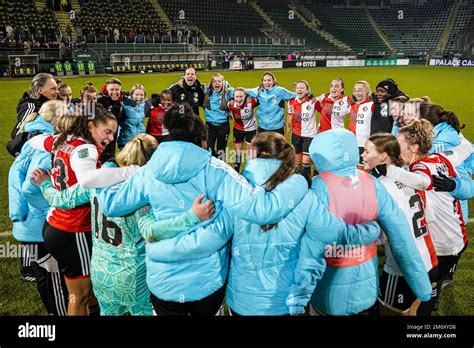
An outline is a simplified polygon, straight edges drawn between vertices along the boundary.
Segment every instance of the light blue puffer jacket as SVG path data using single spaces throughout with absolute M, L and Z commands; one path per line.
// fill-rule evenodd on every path
M 305 198 L 274 228 L 264 233 L 260 225 L 253 224 L 237 218 L 233 219 L 232 257 L 226 296 L 226 302 L 233 311 L 241 315 L 284 315 L 304 312 L 304 306 L 308 303 L 317 281 L 321 278 L 324 271 L 324 245 L 343 240 L 352 243 L 365 244 L 376 240 L 380 232 L 378 224 L 355 226 L 347 225 L 341 220 L 330 214 L 313 192 L 308 192 Z M 258 158 L 247 162 L 243 175 L 254 185 L 261 185 L 277 170 L 281 162 L 274 159 L 262 159 Z M 295 276 L 301 244 L 311 249 L 311 255 L 303 263 L 311 277 L 301 278 L 299 273 Z
M 117 143 L 119 147 L 123 147 L 128 142 L 138 135 L 138 134 L 145 133 L 145 127 L 144 123 L 145 113 L 145 101 L 142 101 L 138 106 L 130 96 L 123 100 L 123 105 L 125 117 L 119 124 L 119 130 L 117 139 Z
M 285 104 L 284 102 L 296 97 L 296 93 L 291 92 L 284 88 L 276 85 L 268 89 L 262 89 L 258 87 L 246 90 L 249 97 L 258 99 L 259 105 L 256 114 L 258 121 L 258 126 L 266 130 L 276 130 L 284 127 L 284 112 Z
M 371 260 L 355 266 L 347 267 L 328 267 L 311 300 L 313 306 L 323 312 L 332 315 L 353 315 L 361 312 L 372 306 L 377 299 L 378 291 L 378 259 L 376 254 Z M 432 288 L 423 262 L 413 239 L 409 234 L 410 230 L 402 211 L 384 187 L 376 178 L 372 178 L 375 186 L 377 203 L 377 220 L 387 235 L 393 254 L 413 292 L 421 301 L 428 301 L 431 297 Z M 329 172 L 347 178 L 358 175 L 357 168 L 359 157 L 356 140 L 352 133 L 344 129 L 335 129 L 315 135 L 310 146 L 310 155 L 316 167 L 320 173 Z M 327 185 L 319 176 L 313 179 L 313 189 L 324 204 L 329 207 L 330 197 Z
M 226 123 L 229 121 L 229 111 L 227 108 L 227 104 L 233 96 L 234 91 L 231 87 L 224 97 L 226 106 L 224 110 L 221 109 L 222 97 L 222 92 L 212 92 L 209 98 L 210 110 L 204 104 L 204 108 L 203 106 L 206 122 L 210 123 L 214 125 L 218 125 Z
M 191 143 L 178 141 L 170 141 L 161 144 L 148 163 L 137 172 L 125 183 L 99 190 L 99 203 L 106 216 L 125 216 L 148 204 L 152 207 L 154 217 L 158 221 L 176 216 L 190 209 L 195 198 L 202 193 L 216 203 L 216 213 L 214 218 L 173 238 L 146 245 L 147 265 L 147 283 L 152 293 L 160 299 L 178 302 L 185 302 L 199 300 L 211 294 L 224 285 L 228 268 L 228 254 L 227 245 L 232 233 L 230 214 L 260 224 L 268 224 L 276 222 L 289 213 L 304 197 L 308 190 L 305 178 L 296 174 L 271 192 L 267 192 L 261 187 L 255 188 L 225 163 L 211 156 L 209 152 Z
M 49 206 L 43 197 L 40 190 L 28 179 L 36 168 L 41 167 L 46 170 L 51 169 L 51 158 L 50 153 L 34 150 L 27 141 L 23 146 L 21 152 L 14 161 L 9 172 L 9 211 L 10 217 L 13 223 L 13 234 L 16 240 L 23 242 L 43 242 L 42 231 L 46 216 Z M 54 130 L 51 124 L 38 115 L 35 120 L 25 125 L 25 132 L 37 132 L 53 134 Z

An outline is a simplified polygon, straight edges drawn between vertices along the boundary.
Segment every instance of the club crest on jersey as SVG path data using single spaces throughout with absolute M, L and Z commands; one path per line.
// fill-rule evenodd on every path
M 363 110 L 364 112 L 368 110 L 368 107 L 367 106 L 363 108 Z
M 343 100 L 339 101 L 339 105 L 342 106 L 343 105 L 343 101 L 341 101 Z
M 246 107 L 244 110 L 244 113 L 248 113 L 249 111 Z
M 81 160 L 82 159 L 89 157 L 89 152 L 88 148 L 85 148 L 78 151 L 78 156 Z
M 307 110 L 310 110 L 311 108 L 310 104 L 309 106 L 308 104 L 306 107 Z

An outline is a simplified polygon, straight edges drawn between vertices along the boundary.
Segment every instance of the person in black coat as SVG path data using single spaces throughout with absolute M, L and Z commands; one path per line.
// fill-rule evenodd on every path
M 389 104 L 392 99 L 403 96 L 407 97 L 403 92 L 399 90 L 398 86 L 393 79 L 389 78 L 377 83 L 376 92 L 373 96 L 374 106 L 374 111 L 372 115 L 371 126 L 371 130 L 370 134 L 381 133 L 386 132 L 391 133 L 394 121 L 392 115 L 389 114 L 390 109 Z
M 205 94 L 204 87 L 197 79 L 196 72 L 194 68 L 188 68 L 185 72 L 184 78 L 177 83 L 169 87 L 170 91 L 171 90 L 174 102 L 179 104 L 188 103 L 194 111 L 196 115 L 199 115 L 199 106 L 203 107 L 204 96 Z
M 53 76 L 47 73 L 38 73 L 31 81 L 29 93 L 25 91 L 16 108 L 17 116 L 17 121 L 11 133 L 11 139 L 7 144 L 7 150 L 12 156 L 16 156 L 20 151 L 23 144 L 34 134 L 18 134 L 18 131 L 21 127 L 24 121 L 30 114 L 38 112 L 44 103 L 50 100 L 56 100 L 59 93 L 57 84 Z
M 125 119 L 125 115 L 122 102 L 124 95 L 122 92 L 122 85 L 119 79 L 113 78 L 106 81 L 106 85 L 102 89 L 102 95 L 98 97 L 97 102 L 103 106 L 113 114 L 119 123 Z M 114 141 L 108 144 L 100 155 L 100 159 L 101 163 L 104 163 L 115 158 L 117 135 L 118 131 L 114 136 Z

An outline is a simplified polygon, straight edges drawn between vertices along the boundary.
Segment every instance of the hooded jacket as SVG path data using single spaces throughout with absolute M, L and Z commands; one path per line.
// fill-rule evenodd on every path
M 285 102 L 296 97 L 296 93 L 293 93 L 282 87 L 276 85 L 268 89 L 263 89 L 259 87 L 247 90 L 247 95 L 252 98 L 258 98 L 259 106 L 256 113 L 259 128 L 267 130 L 276 130 L 284 128 L 284 114 Z
M 191 143 L 178 141 L 169 141 L 161 144 L 155 152 L 149 162 L 136 173 L 126 183 L 99 190 L 99 203 L 105 215 L 112 217 L 127 215 L 148 204 L 152 209 L 154 217 L 157 221 L 174 217 L 190 209 L 195 198 L 201 193 L 216 203 L 216 213 L 213 219 L 206 221 L 189 231 L 184 232 L 173 238 L 146 245 L 147 263 L 147 283 L 152 293 L 160 299 L 179 302 L 199 300 L 211 294 L 223 286 L 227 275 L 229 257 L 227 245 L 232 233 L 229 214 L 260 224 L 275 223 L 290 212 L 294 206 L 302 200 L 308 190 L 306 181 L 301 175 L 294 175 L 270 193 L 259 187 L 255 188 L 225 163 L 211 156 L 209 152 Z
M 117 140 L 118 146 L 122 147 L 136 136 L 141 133 L 145 133 L 145 127 L 144 123 L 145 113 L 145 101 L 142 101 L 138 106 L 136 103 L 131 97 L 126 97 L 123 101 L 123 109 L 125 117 L 119 124 L 119 128 Z
M 16 240 L 23 242 L 43 242 L 42 231 L 49 206 L 43 197 L 40 190 L 29 179 L 36 168 L 40 167 L 46 170 L 51 169 L 51 157 L 49 153 L 35 150 L 26 142 L 23 146 L 21 152 L 15 160 L 12 165 L 9 172 L 9 214 L 13 224 L 13 234 Z M 54 133 L 53 126 L 38 115 L 35 120 L 25 125 L 25 131 L 29 132 L 46 133 L 50 134 Z
M 233 217 L 232 257 L 226 295 L 226 302 L 233 311 L 241 315 L 281 315 L 303 313 L 317 282 L 321 277 L 325 269 L 324 252 L 326 245 L 338 242 L 345 242 L 357 244 L 364 244 L 375 241 L 379 234 L 379 229 L 376 224 L 354 226 L 348 225 L 328 212 L 325 206 L 321 204 L 314 192 L 308 192 L 304 199 L 274 228 L 266 232 L 258 225 Z M 282 163 L 278 160 L 257 158 L 248 162 L 243 174 L 253 185 L 261 185 L 269 179 Z
M 376 254 L 372 259 L 354 266 L 344 267 L 328 267 L 321 281 L 316 288 L 311 300 L 312 305 L 319 310 L 330 315 L 353 315 L 361 312 L 372 306 L 377 299 L 378 291 L 378 258 Z M 423 262 L 412 237 L 408 234 L 410 230 L 402 211 L 381 183 L 376 178 L 371 177 L 375 189 L 377 205 L 376 218 L 388 237 L 391 249 L 396 260 L 414 294 L 422 301 L 428 301 L 431 297 L 432 288 Z M 357 184 L 359 175 L 357 168 L 359 157 L 356 140 L 353 134 L 343 129 L 335 129 L 316 135 L 310 146 L 310 155 L 317 169 L 321 173 L 330 172 L 340 177 L 350 178 Z M 329 190 L 325 182 L 319 176 L 313 179 L 313 189 L 324 204 L 329 207 L 330 203 L 330 197 Z

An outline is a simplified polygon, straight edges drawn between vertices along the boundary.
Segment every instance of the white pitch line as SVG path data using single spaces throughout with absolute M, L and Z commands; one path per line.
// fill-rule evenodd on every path
M 469 217 L 468 222 L 474 222 L 474 218 L 470 218 Z

